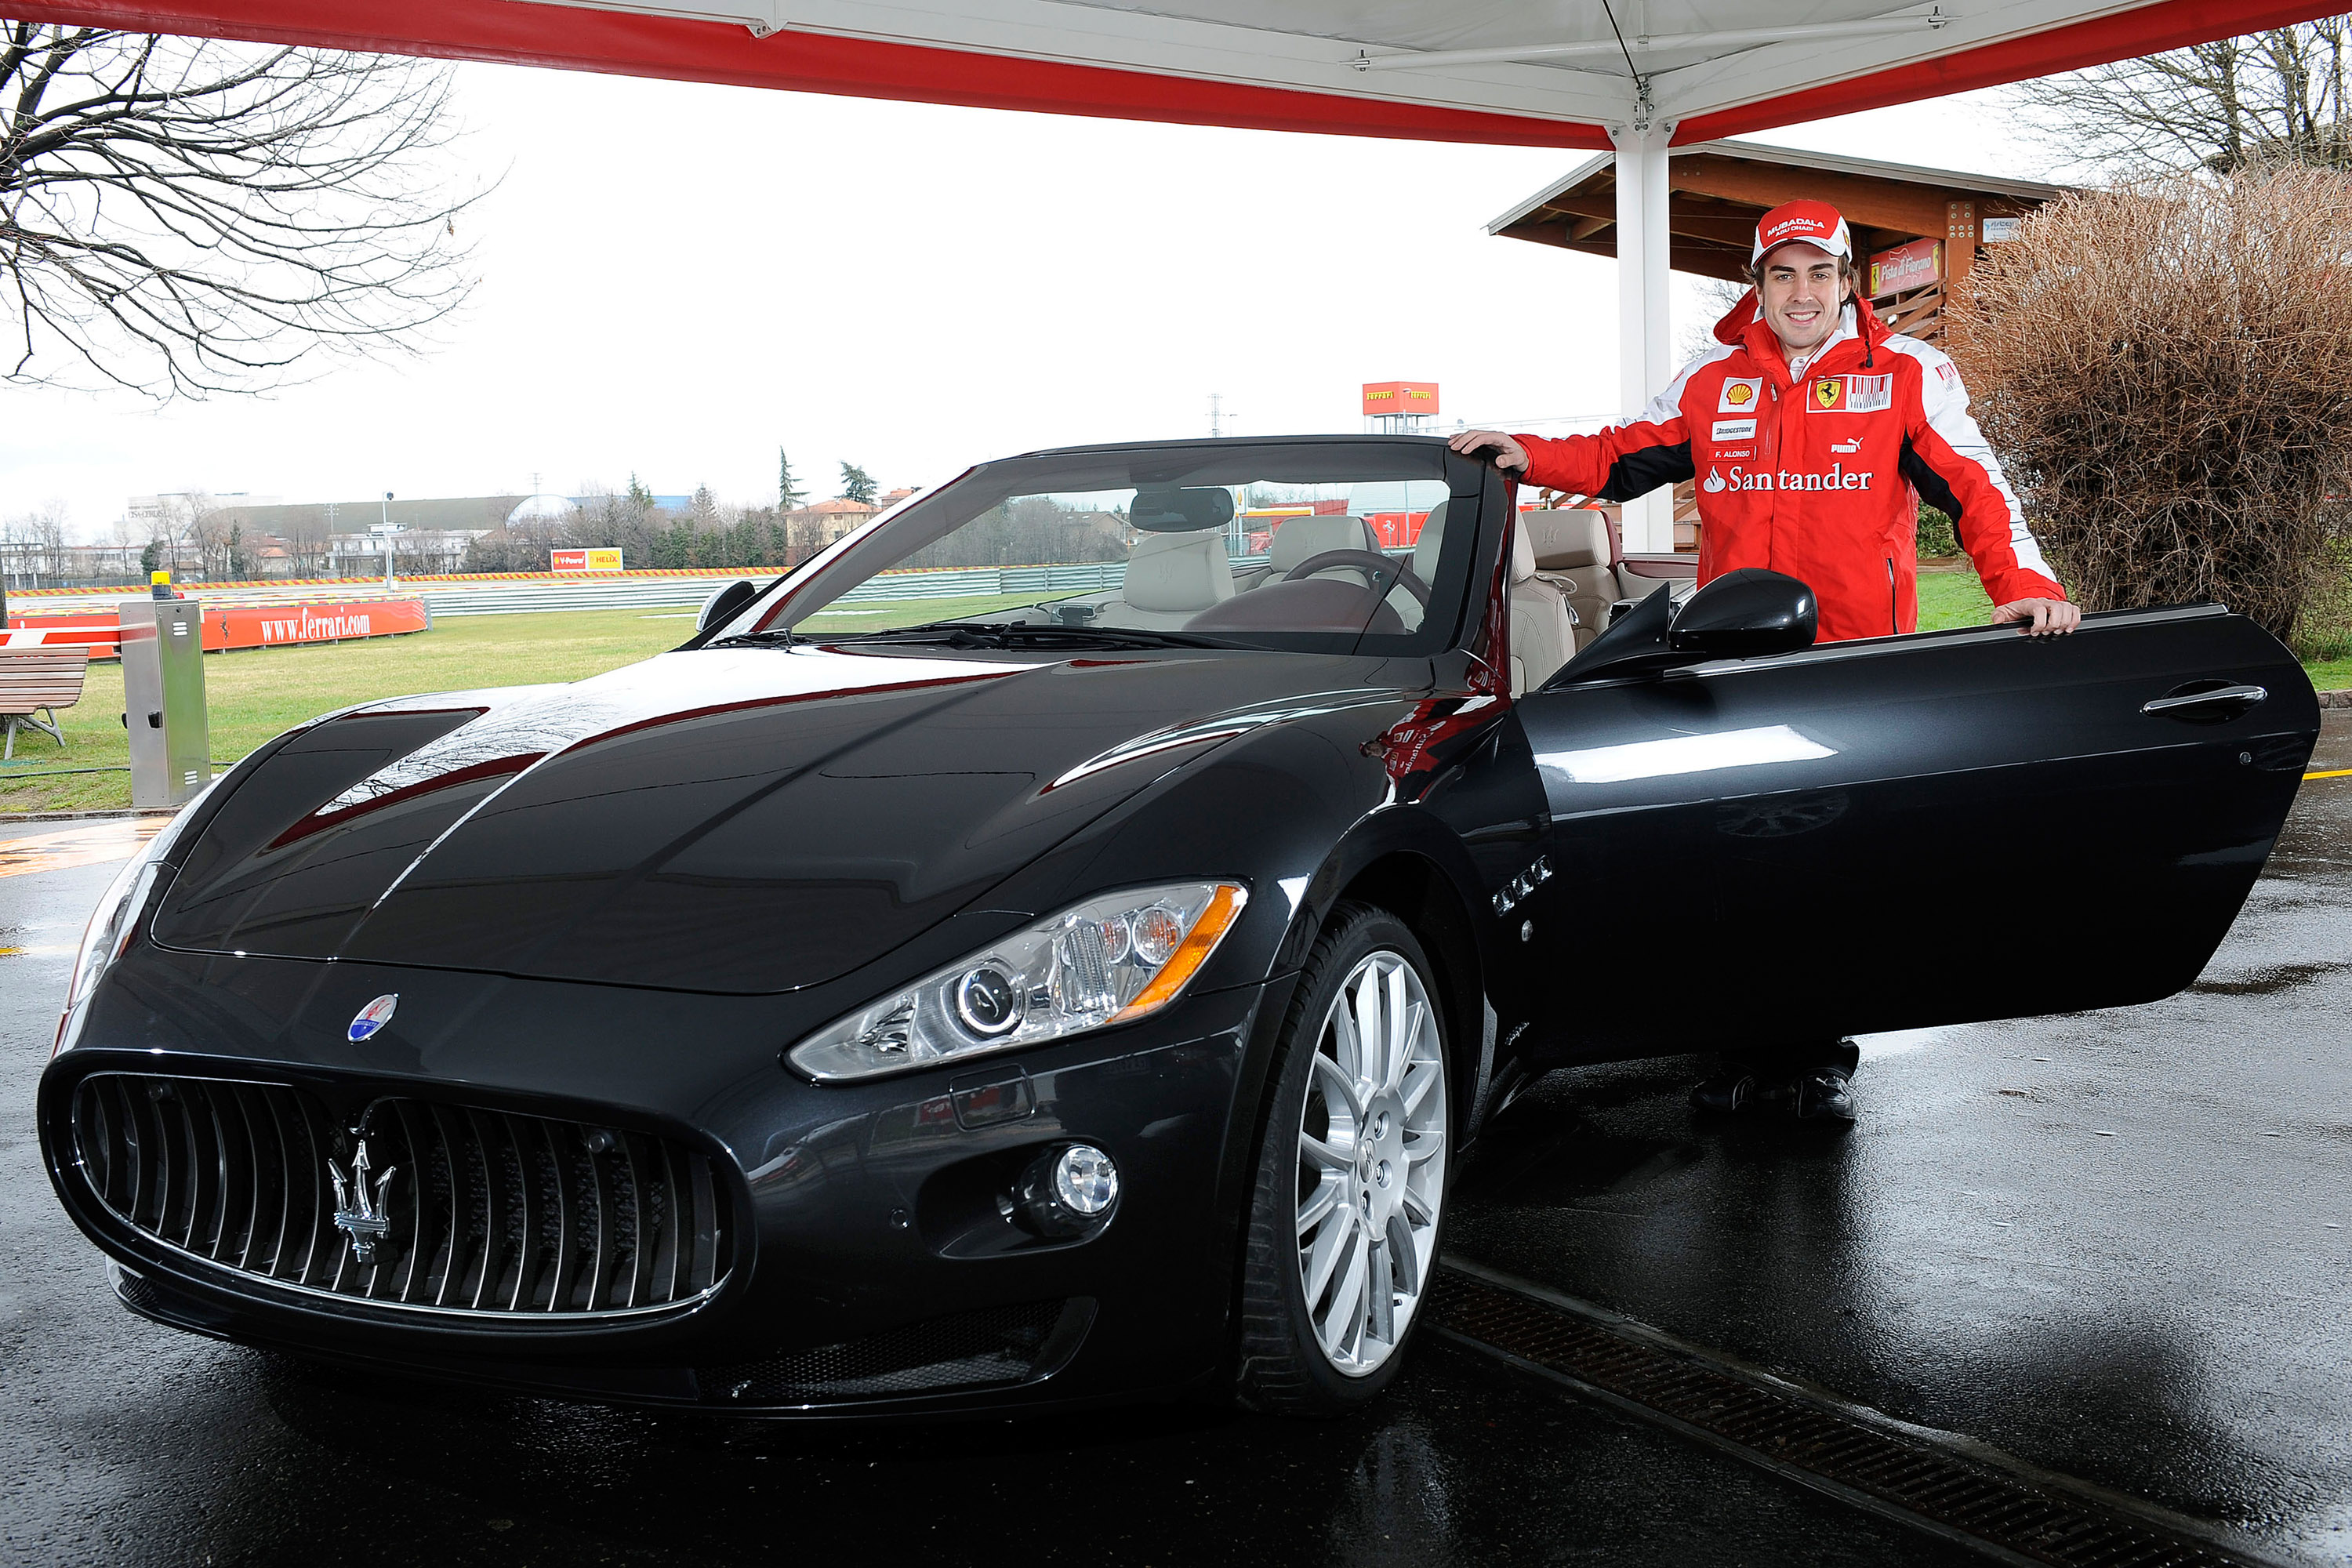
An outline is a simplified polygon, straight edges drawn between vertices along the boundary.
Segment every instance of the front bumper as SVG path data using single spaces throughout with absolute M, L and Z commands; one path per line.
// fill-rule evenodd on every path
M 78 1039 L 43 1076 L 40 1121 L 45 1158 L 67 1210 L 117 1265 L 117 1291 L 134 1311 L 196 1332 L 349 1362 L 572 1397 L 775 1414 L 941 1413 L 1181 1391 L 1214 1379 L 1224 1357 L 1245 1147 L 1255 1121 L 1241 1091 L 1265 988 L 1246 987 L 1192 996 L 1143 1023 L 1012 1056 L 855 1085 L 813 1087 L 780 1066 L 779 1048 L 799 1036 L 791 999 L 695 996 L 478 975 L 174 953 L 144 948 L 109 974 Z M 105 1202 L 78 1154 L 73 1110 L 78 1085 L 100 1071 L 298 1086 L 356 1128 L 389 1098 L 605 1126 L 708 1152 L 732 1223 L 723 1279 L 673 1310 L 604 1319 L 421 1310 L 302 1291 L 158 1239 Z M 1068 1141 L 1096 1144 L 1118 1163 L 1122 1194 L 1107 1225 L 1077 1240 L 1036 1236 L 1006 1214 L 1003 1195 L 1035 1155 Z M 401 994 L 394 1025 L 363 1043 L 343 1037 L 357 999 Z

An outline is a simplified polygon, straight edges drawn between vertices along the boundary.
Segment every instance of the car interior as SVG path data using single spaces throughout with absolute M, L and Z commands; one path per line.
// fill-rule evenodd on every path
M 988 622 L 1207 635 L 1322 632 L 1400 636 L 1420 626 L 1448 537 L 1445 485 L 1435 478 L 1226 485 L 1171 484 L 1006 497 L 971 518 L 958 529 L 920 566 L 953 567 L 1001 559 L 1039 563 L 1048 578 L 1066 574 L 1076 591 L 982 614 Z M 1625 605 L 1658 589 L 1659 578 L 1630 573 L 1616 556 L 1605 516 L 1588 508 L 1521 512 L 1508 564 L 1509 678 L 1515 694 L 1539 687 L 1595 637 Z M 1412 537 L 1410 548 L 1383 541 Z

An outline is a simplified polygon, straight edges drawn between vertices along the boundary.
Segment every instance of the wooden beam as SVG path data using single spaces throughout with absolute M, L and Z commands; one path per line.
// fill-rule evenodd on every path
M 1797 199 L 1823 200 L 1834 205 L 1850 222 L 1920 236 L 1942 236 L 1946 225 L 1945 191 L 1896 182 L 1781 167 L 1717 155 L 1692 153 L 1675 159 L 1673 180 L 1677 189 L 1766 209 Z

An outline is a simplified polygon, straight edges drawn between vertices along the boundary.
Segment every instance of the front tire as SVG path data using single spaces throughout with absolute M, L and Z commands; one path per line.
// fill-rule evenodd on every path
M 1335 1415 L 1370 1401 L 1393 1378 L 1430 1286 L 1440 1243 L 1452 1149 L 1449 1040 L 1429 961 L 1411 930 L 1386 910 L 1343 903 L 1307 961 L 1278 1041 L 1248 1226 L 1242 1281 L 1239 1398 L 1255 1408 L 1299 1415 Z

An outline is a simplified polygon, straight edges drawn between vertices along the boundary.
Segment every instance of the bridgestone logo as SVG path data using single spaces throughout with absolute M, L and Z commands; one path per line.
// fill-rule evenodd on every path
M 1708 493 L 1720 493 L 1726 490 L 1754 491 L 1809 491 L 1868 490 L 1875 475 L 1868 470 L 1848 472 L 1838 463 L 1825 472 L 1805 473 L 1788 470 L 1752 472 L 1736 466 L 1721 472 L 1711 469 L 1702 489 Z

